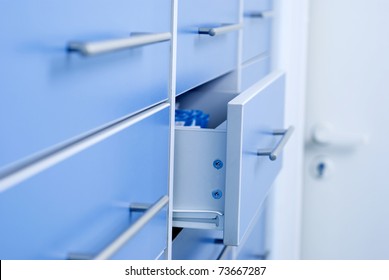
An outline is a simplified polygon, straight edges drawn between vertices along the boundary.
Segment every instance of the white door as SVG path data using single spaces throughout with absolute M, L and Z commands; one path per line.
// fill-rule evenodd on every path
M 389 0 L 310 0 L 310 7 L 307 106 L 305 174 L 302 239 L 302 259 L 389 259 Z

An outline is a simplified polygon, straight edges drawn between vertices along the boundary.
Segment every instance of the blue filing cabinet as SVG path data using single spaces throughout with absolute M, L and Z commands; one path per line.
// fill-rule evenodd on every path
M 263 203 L 274 179 L 281 167 L 281 160 L 271 161 L 268 156 L 258 156 L 258 149 L 272 149 L 281 143 L 282 136 L 272 134 L 283 126 L 284 73 L 271 70 L 272 0 L 150 0 L 138 1 L 108 0 L 72 2 L 40 0 L 34 3 L 27 1 L 0 1 L 0 33 L 2 40 L 0 47 L 0 214 L 0 258 L 9 259 L 183 259 L 251 258 L 250 243 L 264 240 Z M 208 110 L 211 116 L 209 128 L 175 128 L 172 117 L 175 103 L 183 108 Z M 172 225 L 184 228 L 173 241 L 168 227 Z M 213 162 L 217 159 L 223 162 L 222 167 L 215 169 Z M 216 200 L 213 194 L 216 185 L 221 194 Z

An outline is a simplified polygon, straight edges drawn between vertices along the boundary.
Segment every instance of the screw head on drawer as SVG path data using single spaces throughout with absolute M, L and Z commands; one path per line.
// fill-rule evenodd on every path
M 222 191 L 219 189 L 215 190 L 212 192 L 212 197 L 215 199 L 220 199 L 222 196 Z
M 220 160 L 218 159 L 214 161 L 213 164 L 214 168 L 218 169 L 218 170 L 222 168 L 223 166 L 223 162 Z

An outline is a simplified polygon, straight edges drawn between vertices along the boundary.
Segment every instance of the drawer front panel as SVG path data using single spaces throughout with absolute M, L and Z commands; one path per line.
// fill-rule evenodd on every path
M 250 61 L 250 62 L 242 65 L 241 91 L 244 91 L 263 78 L 268 74 L 270 73 L 270 59 L 268 56 L 264 56 L 254 61 Z
M 261 149 L 273 149 L 280 140 L 280 136 L 273 135 L 274 130 L 283 129 L 284 89 L 285 80 L 283 73 L 273 73 L 244 92 L 228 104 L 227 151 L 225 214 L 225 224 L 224 239 L 226 245 L 238 245 L 246 233 L 253 219 L 256 215 L 265 199 L 272 184 L 281 167 L 281 157 L 272 162 L 268 156 L 258 156 L 257 152 Z
M 154 203 L 167 193 L 169 118 L 169 108 L 158 113 L 95 145 L 0 194 L 0 222 L 2 226 L 0 245 L 0 259 L 65 259 L 72 255 L 82 255 L 94 257 L 113 241 L 139 217 L 140 213 L 130 213 L 129 208 L 130 203 Z M 121 250 L 113 257 L 123 259 L 154 259 L 165 249 L 167 238 L 167 214 L 165 208 Z
M 270 51 L 271 34 L 272 24 L 272 19 L 270 18 L 249 17 L 245 16 L 244 20 L 243 39 L 243 62 L 253 58 L 259 55 Z
M 198 28 L 219 27 L 224 24 L 239 24 L 239 1 L 235 0 L 228 1 L 220 0 L 187 0 L 179 2 L 178 9 L 178 25 L 177 58 L 177 93 L 179 94 L 230 71 L 237 67 L 238 31 L 233 31 L 214 36 L 198 34 Z
M 267 11 L 272 9 L 272 0 L 244 0 L 244 10 L 250 12 L 258 12 Z
M 129 38 L 137 32 L 156 33 L 170 32 L 170 0 L 127 1 L 123 0 L 81 1 L 73 2 L 40 0 L 38 5 L 30 1 L 1 1 L 0 33 L 2 38 L 0 46 L 0 83 L 1 87 L 0 102 L 0 128 L 3 137 L 0 138 L 0 167 L 48 147 L 110 122 L 168 98 L 170 42 L 168 41 L 92 56 L 87 56 L 67 51 L 67 46 L 70 41 L 89 42 Z M 43 8 L 50 11 L 41 16 Z

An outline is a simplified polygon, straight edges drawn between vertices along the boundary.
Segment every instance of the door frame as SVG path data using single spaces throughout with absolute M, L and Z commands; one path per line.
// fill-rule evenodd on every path
M 268 259 L 301 259 L 301 253 L 302 201 L 303 187 L 304 134 L 305 116 L 306 77 L 307 69 L 308 39 L 309 0 L 274 0 L 274 33 L 272 54 L 273 58 L 272 69 L 283 69 L 287 74 L 285 100 L 285 126 L 294 125 L 296 129 L 294 134 L 285 149 L 283 160 L 283 167 L 268 198 L 267 218 L 266 246 L 268 253 Z

